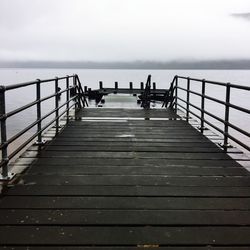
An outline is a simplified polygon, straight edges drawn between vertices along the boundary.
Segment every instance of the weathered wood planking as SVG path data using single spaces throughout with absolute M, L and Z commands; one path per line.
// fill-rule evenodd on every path
M 250 176 L 248 172 L 216 145 L 210 141 L 189 124 L 182 120 L 170 110 L 91 109 L 81 110 L 77 115 L 78 120 L 70 122 L 66 128 L 51 142 L 40 151 L 36 147 L 32 147 L 23 154 L 23 161 L 37 158 L 26 173 L 22 175 L 18 184 L 5 190 L 0 200 L 0 249 L 30 249 L 39 250 L 43 249 L 124 250 L 146 249 L 181 250 L 188 249 L 243 250 L 250 249 Z M 148 118 L 160 118 L 160 120 L 148 120 Z

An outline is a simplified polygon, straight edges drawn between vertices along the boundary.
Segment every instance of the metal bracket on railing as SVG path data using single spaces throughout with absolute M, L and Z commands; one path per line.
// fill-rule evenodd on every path
M 37 141 L 33 144 L 36 146 L 44 146 L 45 145 L 47 141 L 45 140 L 41 140 L 43 141 Z
M 7 173 L 7 175 L 0 174 L 0 182 L 8 181 L 12 180 L 15 176 L 17 174 L 13 173 Z
M 230 148 L 234 148 L 233 147 L 230 143 L 228 143 L 226 145 L 223 143 L 219 143 L 218 145 L 222 148 L 226 149 Z
M 209 130 L 207 127 L 200 127 L 202 126 L 198 127 L 198 130 L 202 131 Z

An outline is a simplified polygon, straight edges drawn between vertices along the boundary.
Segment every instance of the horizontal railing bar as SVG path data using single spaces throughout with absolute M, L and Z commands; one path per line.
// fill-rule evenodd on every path
M 190 110 L 189 109 L 189 113 L 190 113 L 196 117 L 200 120 L 202 120 L 202 118 L 201 117 Z M 183 106 L 181 104 L 177 103 L 178 106 L 182 108 L 186 111 L 187 109 Z
M 189 110 L 189 114 L 190 113 L 196 117 L 200 120 L 202 120 L 215 129 L 224 135 L 225 134 L 223 130 L 222 130 L 216 126 L 212 124 L 205 119 L 202 119 L 200 116 Z M 185 110 L 188 110 L 186 108 L 179 104 L 177 105 L 179 106 Z
M 250 87 L 242 85 L 230 84 L 230 86 L 231 88 L 245 90 L 250 91 Z
M 197 92 L 190 90 L 189 91 L 186 89 L 178 86 L 177 88 L 182 90 L 186 92 L 188 92 L 192 94 L 197 95 L 197 96 L 206 98 L 214 101 L 219 103 L 223 105 L 226 105 L 226 102 L 220 100 L 206 95 L 201 94 Z
M 197 106 L 193 104 L 189 103 L 190 106 L 195 108 L 200 111 L 202 111 L 206 114 L 223 123 L 224 125 L 225 123 L 225 121 L 221 118 L 205 110 L 203 110 Z M 187 103 L 185 100 L 179 97 L 177 98 L 185 103 Z
M 226 122 L 221 118 L 205 110 L 203 110 L 197 106 L 190 103 L 189 104 L 189 105 L 195 108 L 200 111 L 202 111 L 206 114 L 210 116 L 224 124 L 226 124 Z M 250 133 L 247 132 L 236 126 L 229 122 L 228 121 L 227 125 L 235 130 L 236 130 L 241 133 L 248 137 L 250 137 Z M 178 98 L 178 99 L 185 103 L 186 103 L 188 102 L 183 99 L 179 97 Z
M 42 80 L 38 80 L 29 82 L 22 83 L 10 85 L 8 85 L 4 87 L 5 91 L 11 90 L 24 87 L 37 84 L 38 82 L 42 83 L 51 82 L 55 81 L 56 79 L 61 80 L 68 78 L 72 78 L 76 75 L 70 75 L 72 76 L 61 77 L 49 79 Z
M 202 82 L 205 81 L 205 82 L 210 84 L 224 86 L 226 87 L 228 84 L 229 83 L 219 82 L 204 79 L 200 79 L 187 77 L 181 76 L 177 76 L 178 78 L 187 80 L 190 79 L 192 81 Z M 250 88 L 250 87 L 242 85 L 232 84 L 230 84 L 230 87 L 244 90 L 248 90 L 249 92 Z
M 57 119 L 61 117 L 63 115 L 75 105 L 76 104 L 72 104 L 69 108 L 64 110 L 59 116 L 55 118 L 45 126 L 39 131 L 37 132 L 21 145 L 13 152 L 9 155 L 9 159 L 11 159 L 17 154 L 26 146 L 35 139 L 40 132 L 42 132 L 55 122 L 56 120 Z M 66 104 L 67 103 L 63 104 L 66 105 Z M 0 166 L 1 168 L 1 163 Z
M 246 113 L 250 114 L 250 110 L 239 106 L 234 104 L 229 103 L 228 106 L 235 109 L 240 111 Z
M 240 141 L 234 137 L 230 134 L 227 134 L 228 137 L 235 142 L 249 151 L 250 151 L 250 147 Z
M 10 85 L 4 86 L 4 90 L 6 91 L 15 89 L 28 86 L 33 85 L 34 85 L 39 81 L 37 80 L 35 81 L 27 82 L 23 83 Z
M 56 109 L 54 109 L 42 117 L 40 118 L 42 119 L 37 120 L 21 131 L 17 134 L 12 137 L 8 140 L 7 141 L 6 143 L 9 144 L 16 140 L 17 139 L 33 127 L 39 123 L 37 122 L 41 122 L 42 121 L 51 115 L 57 110 L 59 110 L 68 103 L 69 103 L 76 98 L 77 98 L 77 95 L 73 97 L 67 102 L 66 102 L 60 106 Z M 0 147 L 1 150 L 2 146 L 2 144 Z
M 200 97 L 203 97 L 209 100 L 219 103 L 223 105 L 228 105 L 230 107 L 240 111 L 243 112 L 250 114 L 250 110 L 239 106 L 234 104 L 228 103 L 228 104 L 225 102 L 220 100 L 207 95 L 203 95 L 198 93 L 191 90 L 188 91 L 187 89 L 183 88 L 178 86 L 177 88 L 190 93 L 196 95 Z
M 204 79 L 190 78 L 190 77 L 177 76 L 178 78 L 187 80 L 189 78 L 191 82 L 192 81 L 201 82 L 205 81 L 206 83 L 215 84 L 213 85 L 227 86 L 227 83 L 221 82 L 209 81 Z
M 240 141 L 234 137 L 230 134 L 226 134 L 223 130 L 220 129 L 216 126 L 205 119 L 203 119 L 193 112 L 189 110 L 189 114 L 190 113 L 196 117 L 200 120 L 202 120 L 207 124 L 212 127 L 219 132 L 224 135 L 227 135 L 230 139 L 236 143 L 249 151 L 250 151 L 250 147 Z M 178 103 L 177 105 L 183 109 L 186 110 L 188 110 L 180 104 Z M 229 125 L 230 127 L 230 124 Z
M 211 100 L 215 102 L 217 102 L 223 105 L 226 105 L 226 102 L 220 100 L 206 95 L 203 95 L 197 92 L 190 90 L 188 91 L 184 88 L 178 86 L 178 88 L 186 92 L 188 92 L 192 94 L 196 95 L 200 97 L 203 97 L 207 99 Z
M 250 133 L 249 133 L 246 131 L 245 131 L 238 127 L 229 122 L 228 123 L 227 122 L 228 126 L 235 130 L 236 130 L 242 134 L 243 134 L 248 137 L 250 137 Z
M 63 91 L 58 92 L 46 97 L 42 98 L 39 100 L 34 101 L 26 105 L 14 110 L 10 112 L 5 115 L 5 118 L 8 118 L 14 115 L 31 107 L 37 104 L 37 103 L 41 103 L 47 100 L 56 96 L 56 95 L 63 94 L 63 93 L 68 91 L 69 90 L 75 88 L 72 86 L 67 89 L 61 90 Z M 0 117 L 0 121 L 2 118 L 3 117 Z
M 212 127 L 218 131 L 222 134 L 225 135 L 235 142 L 249 151 L 250 151 L 250 147 L 249 147 L 243 143 L 241 142 L 230 134 L 226 133 L 223 131 L 219 129 L 214 125 L 205 119 L 204 118 L 204 122 L 208 124 L 208 125 Z

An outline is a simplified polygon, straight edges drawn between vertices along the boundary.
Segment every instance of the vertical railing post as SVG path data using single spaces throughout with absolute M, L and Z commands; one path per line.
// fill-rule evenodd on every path
M 70 97 L 69 82 L 69 77 L 67 74 L 66 79 L 66 90 L 67 88 L 66 95 L 66 102 L 67 102 L 66 106 L 67 112 L 66 110 L 67 124 L 69 121 L 69 101 Z
M 0 105 L 1 129 L 1 133 L 2 157 L 1 166 L 2 164 L 2 170 L 1 179 L 8 179 L 8 161 L 9 163 L 8 154 L 7 133 L 6 128 L 6 118 L 5 114 L 6 112 L 5 93 L 5 88 L 4 86 L 0 86 Z
M 75 116 L 76 118 L 76 113 L 78 108 L 77 107 L 77 101 L 76 94 L 77 96 L 76 83 L 76 75 L 73 75 L 73 83 L 74 91 L 75 99 L 74 97 L 75 107 Z
M 200 129 L 201 133 L 203 133 L 205 128 L 204 125 L 204 117 L 205 101 L 205 90 L 206 84 L 205 86 L 206 81 L 204 78 L 202 81 L 202 89 L 201 104 L 201 124 Z
M 74 91 L 75 99 L 74 97 L 75 106 L 74 104 L 75 108 L 75 120 L 79 119 L 77 117 L 77 112 L 81 107 L 81 105 L 79 93 L 77 87 L 77 75 L 75 75 L 77 74 L 73 75 L 73 81 Z M 89 92 L 91 92 L 91 89 L 89 89 Z
M 188 76 L 187 81 L 187 89 L 186 104 L 186 121 L 190 120 L 189 119 L 189 111 L 190 97 L 190 79 Z
M 177 108 L 178 104 L 177 99 L 178 101 L 178 76 L 175 76 L 175 96 L 174 109 L 177 114 Z
M 226 151 L 229 146 L 228 139 L 228 131 L 229 127 L 228 125 L 229 119 L 229 115 L 230 105 L 229 107 L 230 101 L 230 96 L 231 88 L 230 83 L 227 83 L 226 90 L 226 98 L 225 111 L 225 115 L 224 132 L 224 144 L 223 146 Z
M 55 124 L 56 130 L 56 134 L 58 134 L 59 130 L 59 108 L 58 110 L 59 104 L 59 99 L 58 90 L 59 92 L 58 83 L 58 77 L 56 77 L 55 80 L 55 110 L 56 126 Z
M 36 88 L 36 92 L 37 108 L 37 128 L 38 138 L 36 144 L 40 145 L 40 144 L 44 143 L 42 141 L 42 136 L 41 127 L 42 129 L 41 120 L 41 101 L 40 103 L 41 95 L 41 83 L 40 79 L 37 79 Z

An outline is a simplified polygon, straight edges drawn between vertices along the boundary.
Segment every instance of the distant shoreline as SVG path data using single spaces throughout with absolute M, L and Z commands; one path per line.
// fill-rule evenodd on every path
M 39 69 L 43 70 L 50 69 L 73 69 L 92 70 L 153 70 L 151 71 L 158 70 L 209 70 L 231 70 L 235 71 L 246 70 L 250 70 L 250 68 L 163 68 L 165 69 L 161 68 L 89 68 L 71 67 L 0 67 L 0 71 L 2 68 L 3 70 L 12 69 L 18 69 L 22 70 L 29 69 Z
M 166 62 L 148 61 L 116 62 L 102 62 L 80 61 L 17 61 L 19 62 L 11 61 L 0 61 L 0 68 L 43 68 L 48 69 L 52 68 L 65 69 L 127 69 L 131 70 L 133 69 L 137 70 L 141 69 L 160 70 L 164 69 L 167 70 L 222 70 L 250 70 L 250 60 L 211 60 L 209 61 L 172 61 Z

